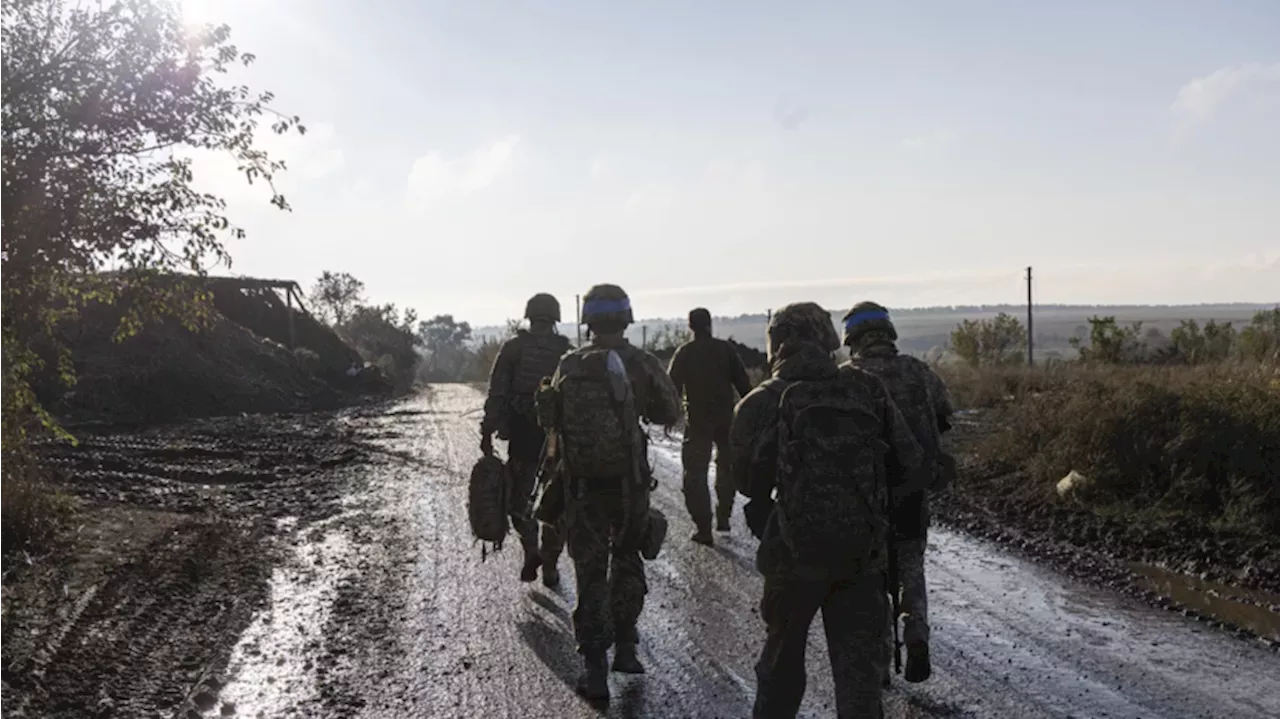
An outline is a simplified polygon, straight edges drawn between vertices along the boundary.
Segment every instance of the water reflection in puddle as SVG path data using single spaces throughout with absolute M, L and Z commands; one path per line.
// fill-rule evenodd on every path
M 1132 562 L 1129 568 L 1139 575 L 1144 586 L 1189 607 L 1216 618 L 1247 629 L 1260 636 L 1280 642 L 1280 613 L 1271 611 L 1270 606 L 1280 606 L 1280 596 L 1264 592 L 1233 587 L 1196 578 L 1155 566 Z M 1237 601 L 1237 597 L 1250 601 Z
M 230 680 L 221 693 L 222 703 L 232 705 L 239 716 L 283 716 L 318 696 L 318 689 L 314 667 L 308 657 L 316 657 L 342 574 L 340 559 L 351 551 L 350 539 L 340 530 L 329 530 L 319 541 L 305 543 L 296 548 L 292 561 L 272 571 L 269 607 L 257 616 L 232 651 L 228 671 Z

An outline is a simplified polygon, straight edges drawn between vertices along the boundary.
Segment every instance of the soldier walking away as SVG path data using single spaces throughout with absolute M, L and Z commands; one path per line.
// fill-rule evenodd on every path
M 639 420 L 670 427 L 679 421 L 682 409 L 674 386 L 658 358 L 628 343 L 623 332 L 634 321 L 630 301 L 621 287 L 597 284 L 583 297 L 582 320 L 587 326 L 591 342 L 561 359 L 550 386 L 556 408 L 553 417 L 566 486 L 565 516 L 568 549 L 574 565 L 578 598 L 573 614 L 574 631 L 585 668 L 576 686 L 579 693 L 591 700 L 609 699 L 607 651 L 611 645 L 615 648 L 612 670 L 627 673 L 644 673 L 636 652 L 638 638 L 636 625 L 647 591 L 641 549 L 648 538 L 652 474 L 647 459 L 647 437 Z
M 899 487 L 924 483 L 921 451 L 880 380 L 866 372 L 839 369 L 831 354 L 841 346 L 828 312 L 815 303 L 801 303 L 786 306 L 773 314 L 767 331 L 771 376 L 738 404 L 731 431 L 732 468 L 738 490 L 750 500 L 743 510 L 750 528 L 760 540 L 756 565 L 765 577 L 761 613 L 767 628 L 766 642 L 756 667 L 758 686 L 753 715 L 758 718 L 795 717 L 806 690 L 805 653 L 811 621 L 821 609 L 835 687 L 839 717 L 882 718 L 881 696 L 889 659 L 886 554 L 889 531 L 889 493 Z
M 560 583 L 557 567 L 561 544 L 554 527 L 544 525 L 541 552 L 539 545 L 539 525 L 529 512 L 529 498 L 533 490 L 545 436 L 538 424 L 534 404 L 535 393 L 542 379 L 553 374 L 560 359 L 571 347 L 569 340 L 554 330 L 561 317 L 559 303 L 552 294 L 538 293 L 527 301 L 524 316 L 529 322 L 528 330 L 521 329 L 501 347 L 492 368 L 481 427 L 481 448 L 484 453 L 492 454 L 492 434 L 508 441 L 509 510 L 513 525 L 521 538 L 524 556 L 520 579 L 525 582 L 534 581 L 541 566 L 543 583 L 550 588 Z
M 696 308 L 689 313 L 689 326 L 694 338 L 676 349 L 669 366 L 669 374 L 677 390 L 685 399 L 686 427 L 682 446 L 683 486 L 686 507 L 697 528 L 691 540 L 709 546 L 713 545 L 711 500 L 708 488 L 708 474 L 713 444 L 715 448 L 716 476 L 715 480 L 716 496 L 715 518 L 717 531 L 729 532 L 735 493 L 729 459 L 728 438 L 735 402 L 751 391 L 751 384 L 741 359 L 731 343 L 712 336 L 712 319 L 708 309 Z
M 844 316 L 844 344 L 851 349 L 851 360 L 840 367 L 842 372 L 862 370 L 879 377 L 885 385 L 922 451 L 925 467 L 934 467 L 934 479 L 927 491 L 940 491 L 949 482 L 954 464 L 941 448 L 941 435 L 949 429 L 953 410 L 948 391 L 940 377 L 924 361 L 900 353 L 895 344 L 898 336 L 886 308 L 873 302 L 860 302 Z M 895 552 L 897 585 L 889 588 L 897 596 L 902 617 L 907 656 L 905 679 L 909 682 L 923 682 L 930 676 L 928 607 L 924 563 L 929 515 L 927 492 L 922 490 L 892 497 L 893 548 Z

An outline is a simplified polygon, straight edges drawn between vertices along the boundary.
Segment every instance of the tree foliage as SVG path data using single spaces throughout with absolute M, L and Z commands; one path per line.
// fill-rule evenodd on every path
M 207 296 L 189 284 L 171 281 L 173 272 L 203 274 L 211 264 L 230 262 L 223 241 L 245 234 L 228 219 L 223 198 L 195 189 L 191 151 L 210 151 L 230 154 L 247 181 L 268 184 L 274 206 L 288 210 L 286 199 L 274 189 L 273 178 L 285 165 L 270 158 L 256 143 L 264 119 L 274 132 L 306 131 L 296 118 L 280 115 L 269 108 L 273 96 L 225 81 L 231 67 L 250 64 L 254 58 L 231 44 L 226 25 L 189 32 L 175 3 L 164 0 L 110 0 L 71 7 L 60 0 L 6 0 L 3 7 L 3 185 L 2 196 L 4 385 L 6 440 L 11 422 L 34 412 L 51 425 L 28 388 L 32 375 L 45 361 L 34 348 L 45 339 L 60 348 L 54 328 L 89 302 L 131 298 L 116 335 L 128 336 L 146 320 L 173 313 L 193 328 L 206 317 Z M 64 348 L 58 353 L 65 380 L 73 379 Z
M 472 329 L 469 323 L 456 321 L 451 314 L 441 314 L 419 323 L 418 334 L 420 343 L 428 354 L 428 362 L 430 371 L 433 376 L 456 378 L 467 361 L 467 344 L 472 338 Z
M 647 335 L 643 348 L 651 352 L 662 354 L 672 352 L 681 345 L 693 339 L 693 332 L 688 328 L 670 324 L 667 324 Z
M 1017 318 L 1007 313 L 1001 313 L 991 319 L 962 321 L 951 334 L 950 343 L 951 350 L 963 361 L 972 366 L 1008 365 L 1021 362 L 1025 354 L 1026 342 L 1026 331 Z
M 1142 338 L 1142 321 L 1133 322 L 1128 327 L 1119 325 L 1114 316 L 1091 316 L 1088 320 L 1090 327 L 1088 346 L 1080 338 L 1071 338 L 1071 344 L 1078 352 L 1082 361 L 1106 364 L 1131 364 L 1143 362 L 1148 356 L 1146 343 Z
M 1280 306 L 1272 309 L 1257 312 L 1253 317 L 1251 323 L 1239 333 L 1239 352 L 1245 359 L 1263 362 L 1280 362 Z
M 378 305 L 362 305 L 354 307 L 348 320 L 338 328 L 339 332 L 363 358 L 373 363 L 402 390 L 411 385 L 420 357 L 416 348 L 418 340 L 413 328 L 417 321 L 416 311 L 409 309 L 402 312 L 393 304 Z
M 1202 328 L 1195 319 L 1181 321 L 1180 326 L 1172 331 L 1170 335 L 1174 353 L 1181 359 L 1192 364 L 1198 364 L 1223 361 L 1231 357 L 1235 348 L 1237 334 L 1231 322 L 1218 323 L 1211 319 L 1206 322 Z
M 322 320 L 334 326 L 345 325 L 353 315 L 357 307 L 366 303 L 364 283 L 347 272 L 333 272 L 325 270 L 317 280 L 309 296 L 313 308 Z

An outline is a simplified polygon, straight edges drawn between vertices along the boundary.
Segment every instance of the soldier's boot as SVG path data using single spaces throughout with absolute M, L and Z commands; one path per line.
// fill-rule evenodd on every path
M 911 683 L 919 683 L 928 680 L 931 675 L 931 667 L 928 643 L 923 641 L 907 642 L 907 657 L 904 678 Z
M 645 673 L 645 669 L 638 658 L 635 643 L 618 643 L 615 648 L 615 653 L 612 665 L 612 670 L 617 672 L 631 674 L 641 674 Z
M 532 542 L 528 541 L 522 541 L 524 553 L 524 562 L 519 579 L 523 582 L 531 582 L 537 578 L 539 568 L 543 563 L 538 551 L 536 536 Z
M 724 533 L 728 533 L 731 531 L 730 518 L 729 513 L 717 512 L 716 531 Z
M 607 657 L 604 652 L 593 653 L 584 655 L 584 671 L 577 680 L 576 689 L 577 693 L 589 700 L 608 700 L 610 694 L 608 684 L 608 666 Z
M 554 564 L 550 565 L 544 563 L 542 566 L 542 583 L 548 588 L 554 589 L 560 585 L 560 575 L 558 569 Z
M 696 531 L 692 534 L 690 538 L 693 542 L 708 546 L 714 546 L 714 539 L 709 524 L 707 525 L 699 525 Z

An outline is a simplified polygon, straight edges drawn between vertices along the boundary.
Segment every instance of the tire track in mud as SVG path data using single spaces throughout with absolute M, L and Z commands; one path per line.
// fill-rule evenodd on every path
M 214 677 L 224 669 L 227 644 L 238 636 L 266 599 L 262 531 L 257 525 L 237 526 L 194 519 L 155 541 L 133 564 L 122 568 L 92 593 L 44 664 L 31 673 L 27 705 L 17 713 L 35 716 L 152 716 L 159 706 L 176 713 L 193 704 L 213 706 L 219 685 Z

